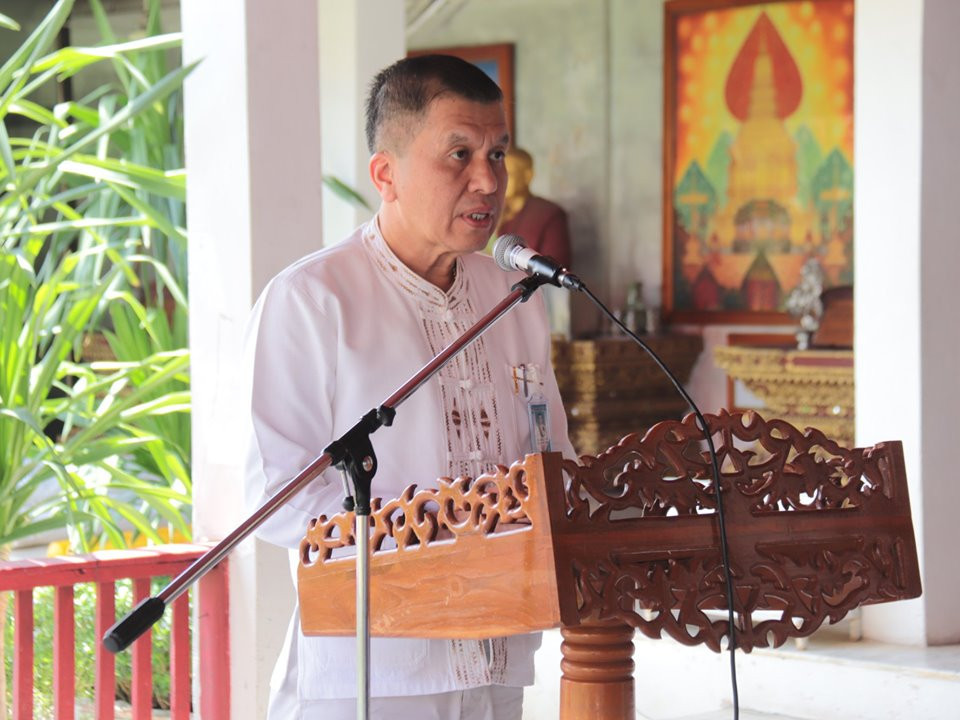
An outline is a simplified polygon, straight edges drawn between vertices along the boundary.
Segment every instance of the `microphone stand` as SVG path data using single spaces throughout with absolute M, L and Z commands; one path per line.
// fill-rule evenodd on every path
M 222 540 L 178 575 L 155 596 L 145 599 L 106 632 L 102 641 L 107 650 L 116 654 L 126 648 L 161 618 L 167 606 L 216 565 L 234 548 L 310 482 L 332 465 L 339 467 L 353 482 L 353 495 L 347 495 L 343 505 L 347 511 L 355 510 L 354 534 L 357 545 L 357 718 L 363 720 L 367 717 L 369 701 L 369 525 L 372 480 L 377 470 L 377 461 L 369 436 L 382 426 L 391 426 L 398 407 L 458 353 L 481 335 L 518 303 L 526 301 L 542 285 L 551 280 L 533 274 L 518 282 L 503 300 L 425 365 L 378 407 L 369 411 L 349 430 L 326 447 L 323 453 L 308 465 Z

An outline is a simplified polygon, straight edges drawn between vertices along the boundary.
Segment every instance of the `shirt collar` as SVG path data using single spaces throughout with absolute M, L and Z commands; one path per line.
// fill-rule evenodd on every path
M 450 289 L 445 292 L 433 284 L 416 274 L 398 258 L 386 242 L 380 230 L 377 215 L 367 223 L 362 232 L 364 243 L 375 263 L 391 282 L 405 293 L 410 295 L 419 303 L 442 308 L 451 308 L 465 298 L 467 290 L 467 279 L 462 258 L 456 257 L 454 269 L 454 281 Z

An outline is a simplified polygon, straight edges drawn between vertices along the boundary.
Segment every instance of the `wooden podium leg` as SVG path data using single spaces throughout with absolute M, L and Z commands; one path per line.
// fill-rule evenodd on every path
M 561 628 L 562 642 L 560 720 L 635 720 L 633 641 L 633 627 L 618 624 L 584 625 Z

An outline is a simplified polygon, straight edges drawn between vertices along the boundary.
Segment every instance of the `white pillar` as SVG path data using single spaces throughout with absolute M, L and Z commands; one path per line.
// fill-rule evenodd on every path
M 181 0 L 185 63 L 203 60 L 187 81 L 185 91 L 190 279 L 193 422 L 194 533 L 198 539 L 221 539 L 249 515 L 242 494 L 244 419 L 250 412 L 239 399 L 243 335 L 250 307 L 270 278 L 285 266 L 322 245 L 321 122 L 319 0 L 285 0 L 276 4 L 252 0 L 239 4 L 226 0 Z M 243 542 L 230 557 L 231 717 L 241 720 L 265 717 L 271 671 L 285 632 L 294 597 L 285 551 L 251 539 Z M 324 41 L 336 42 L 329 82 L 353 77 L 351 96 L 341 102 L 337 91 L 324 98 L 352 117 L 349 123 L 330 115 L 327 144 L 355 161 L 348 171 L 334 164 L 331 171 L 353 184 L 366 174 L 366 149 L 362 139 L 362 95 L 371 74 L 403 54 L 403 6 L 401 0 L 325 1 L 322 10 L 336 15 L 324 29 Z
M 927 645 L 960 643 L 960 614 L 957 607 L 960 596 L 960 574 L 956 569 L 955 549 L 960 543 L 960 523 L 956 520 L 960 507 L 960 485 L 956 477 L 960 451 L 960 324 L 955 313 L 960 294 L 957 289 L 957 274 L 960 269 L 960 243 L 957 236 L 956 171 L 960 164 L 960 145 L 956 142 L 957 118 L 960 114 L 960 46 L 955 37 L 960 28 L 960 5 L 953 0 L 925 0 L 924 19 L 921 215 L 920 301 L 921 316 L 921 478 L 923 483 L 922 532 L 924 551 L 924 604 Z
M 951 125 L 960 108 L 960 96 L 955 79 L 960 71 L 960 50 L 952 36 L 960 25 L 960 6 L 948 0 L 903 3 L 898 0 L 874 0 L 856 3 L 855 172 L 855 336 L 857 445 L 897 439 L 903 441 L 925 595 L 918 600 L 864 608 L 864 629 L 866 637 L 910 644 L 933 644 L 960 641 L 960 616 L 955 612 L 960 582 L 948 556 L 960 538 L 955 514 L 960 504 L 960 487 L 954 479 L 960 424 L 955 413 L 960 402 L 957 363 L 960 352 L 960 326 L 953 311 L 958 295 L 955 273 L 960 264 L 951 189 L 954 169 L 960 158 Z
M 321 73 L 321 114 L 324 130 L 322 144 L 324 172 L 342 181 L 362 194 L 375 212 L 380 200 L 370 180 L 368 169 L 369 154 L 364 134 L 365 120 L 365 102 L 370 82 L 378 71 L 405 56 L 404 5 L 398 0 L 328 0 L 320 3 Z M 351 233 L 355 227 L 369 218 L 373 213 L 349 203 L 325 187 L 323 193 L 323 236 L 325 245 L 333 244 Z
M 247 516 L 242 490 L 245 409 L 239 399 L 241 343 L 250 306 L 268 279 L 286 264 L 320 246 L 320 200 L 321 196 L 318 46 L 315 0 L 288 0 L 278 3 L 183 0 L 184 62 L 203 61 L 185 83 L 185 126 L 187 163 L 193 413 L 194 532 L 198 538 L 221 539 Z M 282 640 L 293 599 L 285 551 L 248 539 L 229 558 L 230 598 L 231 718 L 264 718 L 270 673 Z

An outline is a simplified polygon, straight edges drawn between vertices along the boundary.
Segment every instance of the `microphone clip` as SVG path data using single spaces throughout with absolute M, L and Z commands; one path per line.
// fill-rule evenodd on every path
M 511 291 L 522 290 L 520 302 L 525 303 L 534 293 L 538 289 L 546 284 L 552 284 L 550 279 L 539 275 L 528 275 L 511 287 Z

